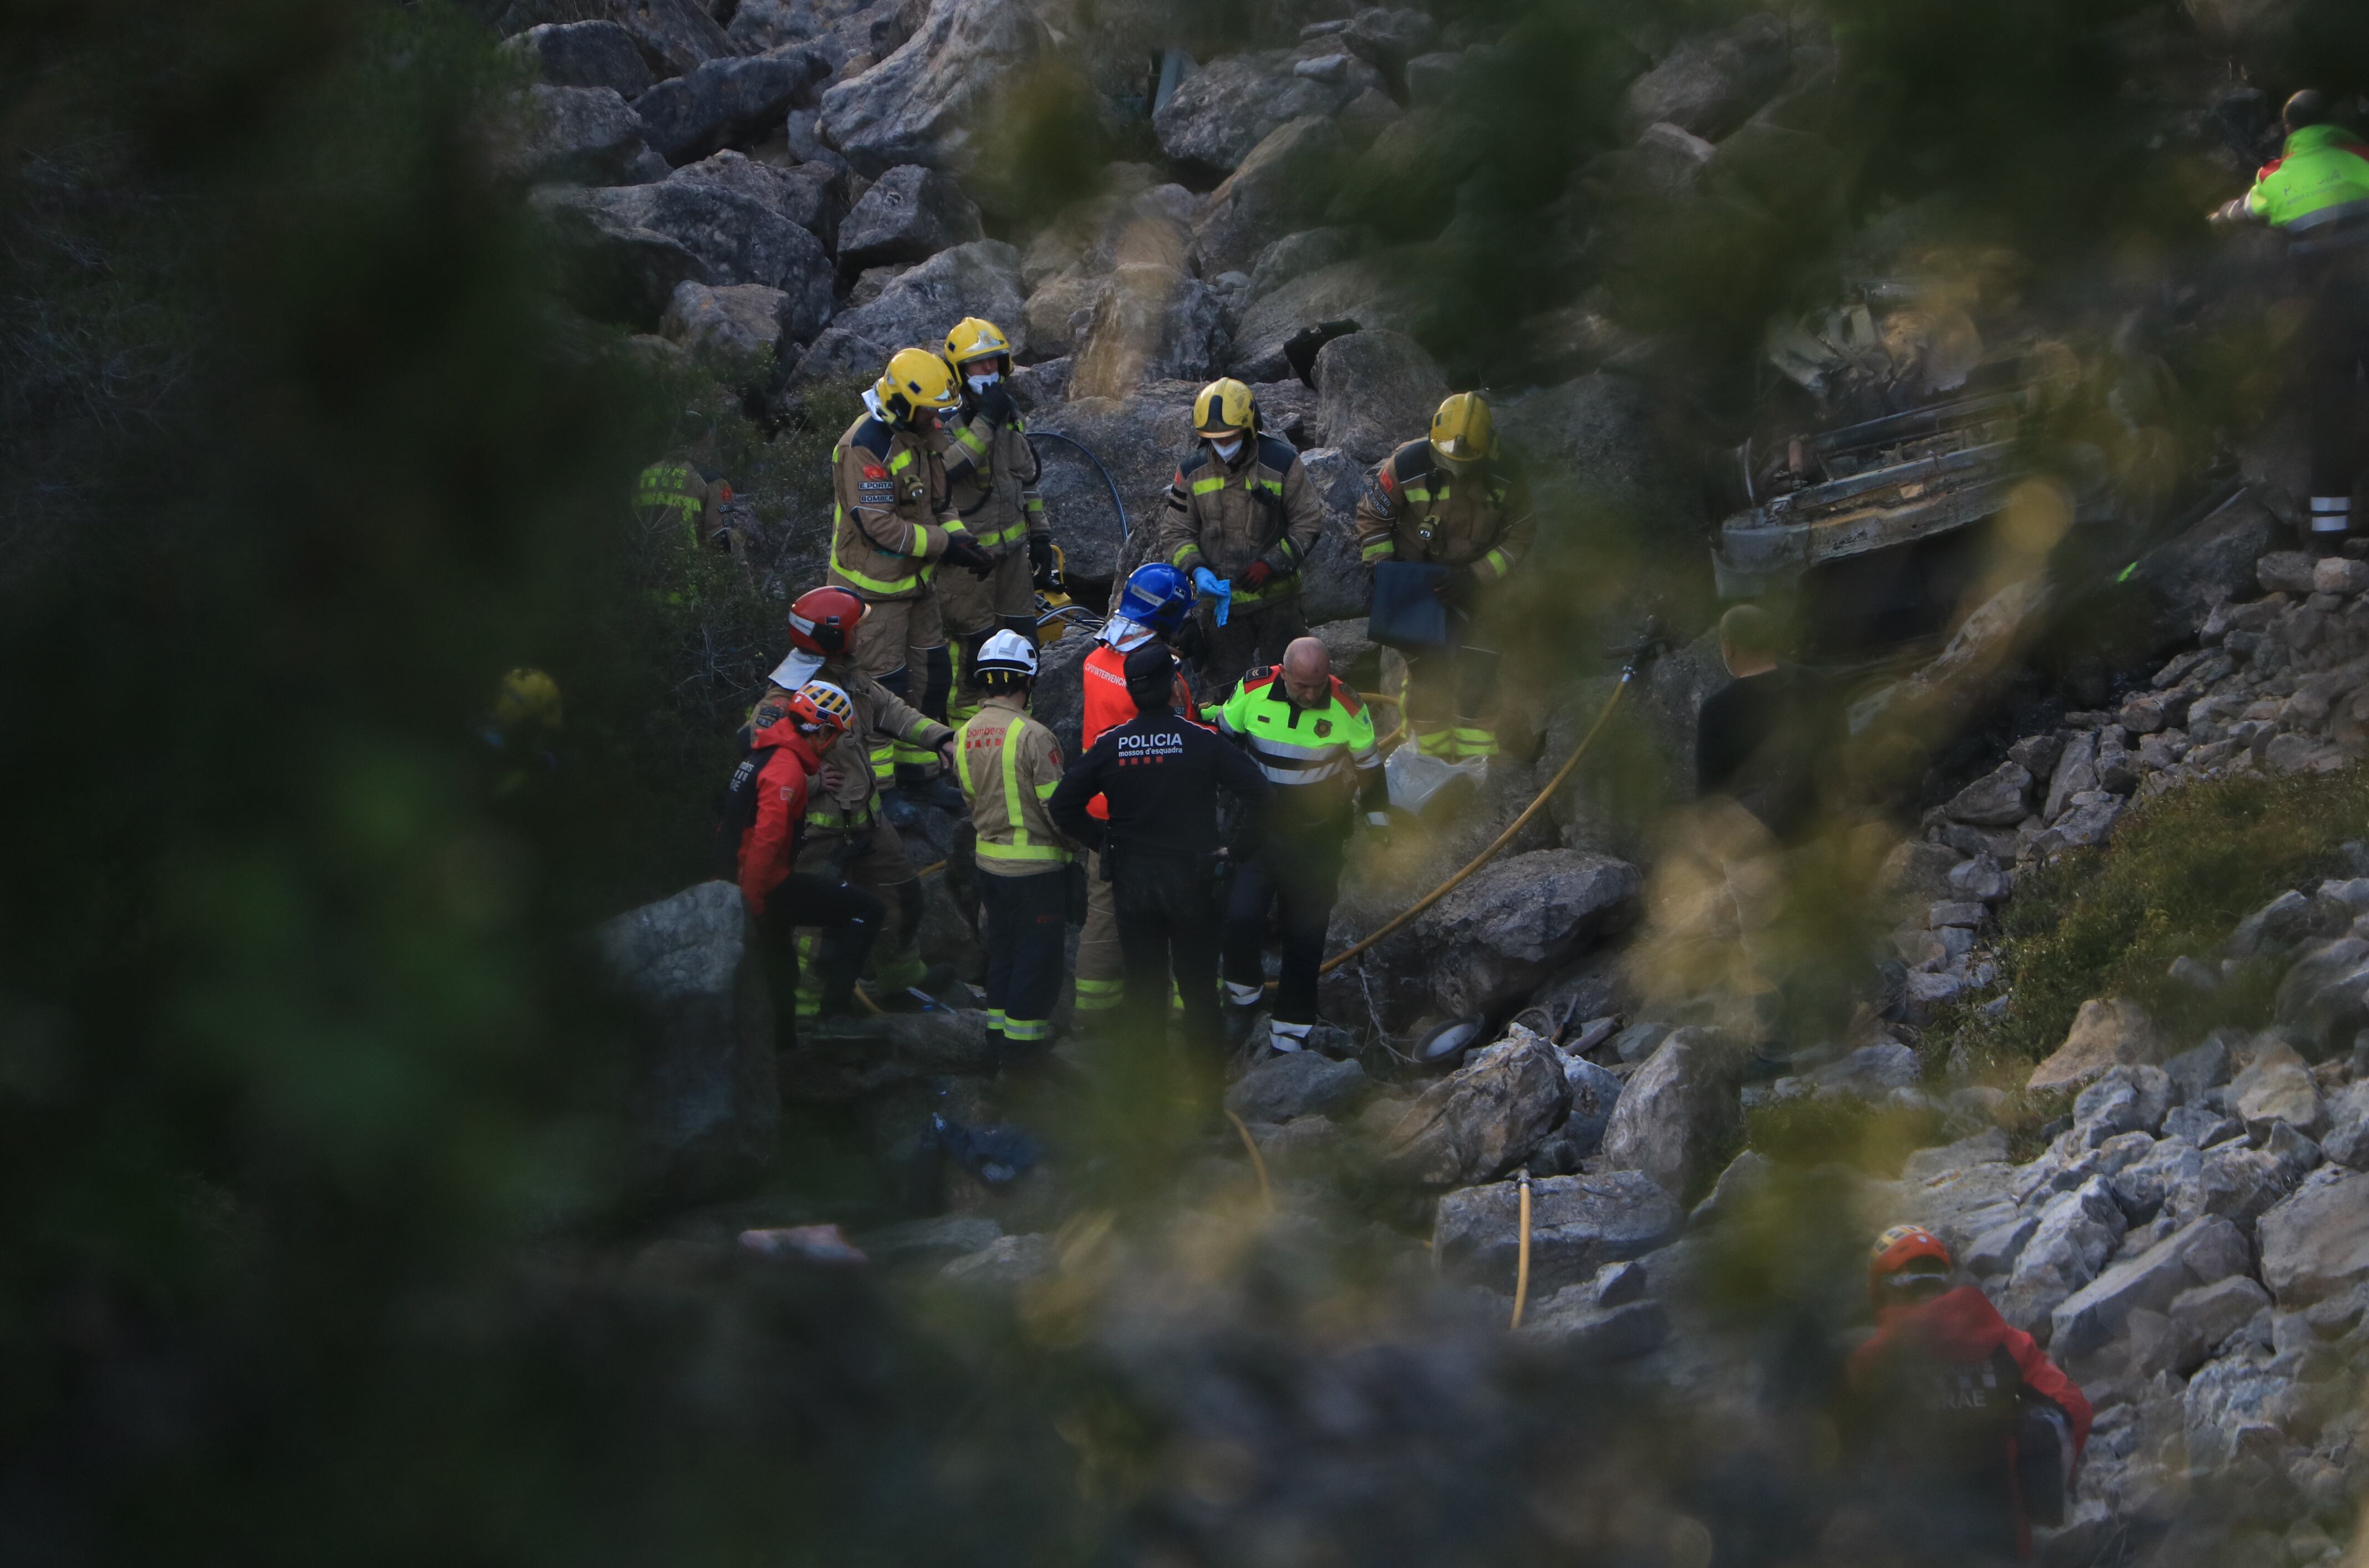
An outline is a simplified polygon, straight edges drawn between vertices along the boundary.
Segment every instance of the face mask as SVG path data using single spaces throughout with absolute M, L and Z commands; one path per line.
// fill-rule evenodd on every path
M 1001 378 L 999 372 L 990 372 L 984 374 L 972 374 L 967 378 L 969 386 L 974 393 L 980 393 L 998 383 Z
M 1228 441 L 1217 441 L 1210 443 L 1213 449 L 1221 461 L 1230 464 L 1242 448 L 1243 442 L 1240 437 Z

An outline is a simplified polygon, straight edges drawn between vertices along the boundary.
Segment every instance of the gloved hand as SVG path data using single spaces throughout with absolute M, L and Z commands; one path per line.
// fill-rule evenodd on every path
M 1014 398 L 1002 382 L 999 381 L 975 395 L 975 403 L 978 413 L 991 421 L 999 428 L 1008 427 L 1019 418 L 1020 411 Z
M 1241 588 L 1247 592 L 1256 593 L 1264 589 L 1276 576 L 1274 568 L 1263 558 L 1253 563 L 1237 580 Z
M 995 572 L 997 562 L 965 533 L 951 534 L 944 555 L 948 562 L 968 570 L 977 578 L 983 579 Z
M 1211 570 L 1206 567 L 1198 567 L 1194 569 L 1193 580 L 1197 591 L 1203 594 L 1217 597 L 1226 595 L 1225 583 Z
M 2206 222 L 2215 227 L 2228 227 L 2249 221 L 2251 216 L 2244 197 L 2239 197 L 2208 212 Z
M 1035 587 L 1043 591 L 1056 593 L 1065 591 L 1065 579 L 1057 563 L 1053 545 L 1048 536 L 1032 533 L 1027 540 L 1027 548 Z

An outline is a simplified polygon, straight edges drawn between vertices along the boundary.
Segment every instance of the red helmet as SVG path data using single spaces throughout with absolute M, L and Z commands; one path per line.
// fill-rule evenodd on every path
M 787 621 L 792 646 L 818 656 L 829 657 L 843 652 L 851 646 L 853 632 L 866 612 L 866 604 L 853 592 L 838 587 L 822 587 L 804 593 L 792 604 Z
M 1932 1281 L 1945 1279 L 1954 1262 L 1948 1246 L 1937 1235 L 1923 1227 L 1905 1224 L 1889 1228 L 1875 1242 L 1870 1252 L 1869 1280 L 1871 1291 L 1880 1299 L 1886 1287 L 1903 1275 L 1912 1275 Z

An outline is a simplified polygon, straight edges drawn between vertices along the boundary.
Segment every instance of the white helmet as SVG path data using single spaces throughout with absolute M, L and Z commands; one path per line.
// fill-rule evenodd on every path
M 1038 674 L 1039 661 L 1036 648 L 1028 638 L 1010 630 L 1000 630 L 987 639 L 980 648 L 975 667 L 981 676 L 997 673 L 1032 680 Z

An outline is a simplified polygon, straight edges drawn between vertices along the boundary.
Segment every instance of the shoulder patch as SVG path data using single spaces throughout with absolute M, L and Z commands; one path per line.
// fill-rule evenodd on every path
M 1276 667 L 1261 667 L 1248 671 L 1241 682 L 1243 691 L 1256 691 L 1268 686 L 1276 681 L 1278 671 Z
M 1333 696 L 1350 715 L 1354 716 L 1363 712 L 1363 703 L 1358 694 L 1338 677 L 1331 677 Z
M 889 453 L 893 433 L 888 426 L 876 417 L 868 416 L 855 426 L 849 435 L 850 444 L 862 449 L 875 457 L 885 460 Z

